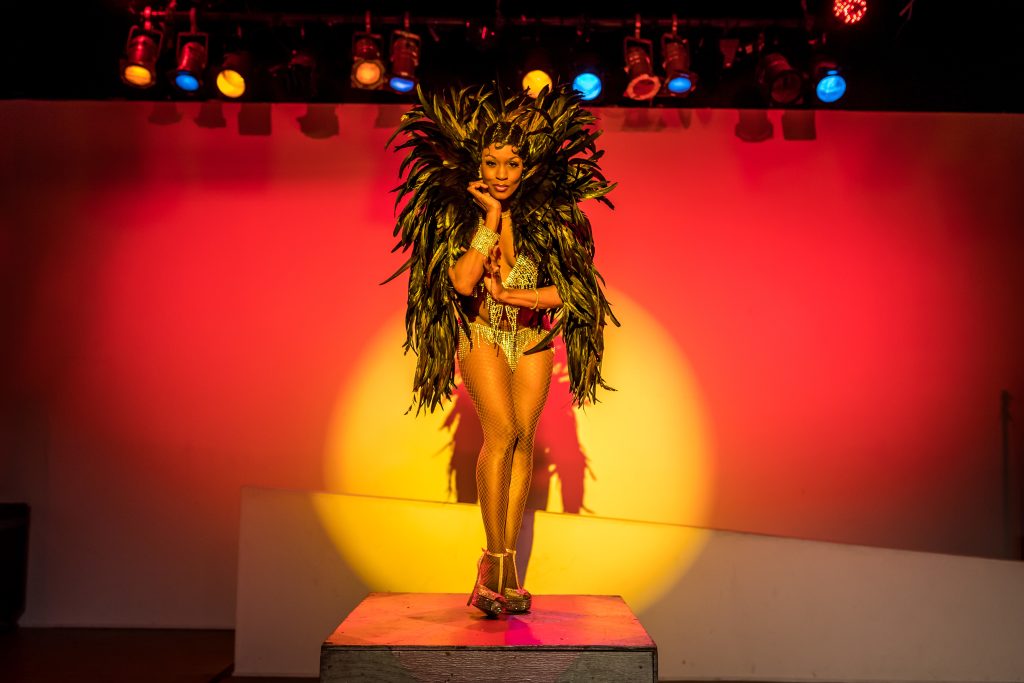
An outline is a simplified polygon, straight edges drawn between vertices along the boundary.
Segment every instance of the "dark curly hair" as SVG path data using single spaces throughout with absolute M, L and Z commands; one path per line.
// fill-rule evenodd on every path
M 478 151 L 478 159 L 482 157 L 483 150 L 492 145 L 499 149 L 509 144 L 518 154 L 524 145 L 526 134 L 522 127 L 515 123 L 507 121 L 500 120 L 492 123 L 486 128 L 481 139 Z

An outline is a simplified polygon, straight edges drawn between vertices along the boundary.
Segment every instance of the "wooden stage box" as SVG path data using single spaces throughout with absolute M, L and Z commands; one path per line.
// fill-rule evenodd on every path
M 339 683 L 343 681 L 447 681 L 454 682 L 509 680 L 528 682 L 622 681 L 657 681 L 657 646 L 620 596 L 588 595 L 534 595 L 531 613 L 490 618 L 466 604 L 467 595 L 444 593 L 372 593 L 362 601 L 321 646 L 320 683 Z

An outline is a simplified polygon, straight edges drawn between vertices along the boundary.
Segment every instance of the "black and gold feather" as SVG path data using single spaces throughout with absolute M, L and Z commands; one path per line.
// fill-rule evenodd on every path
M 427 94 L 417 88 L 419 103 L 406 112 L 388 145 L 401 135 L 406 137 L 394 150 L 409 150 L 398 171 L 403 181 L 397 188 L 396 211 L 406 197 L 393 233 L 399 240 L 393 250 L 409 254 L 405 264 L 385 282 L 409 271 L 405 349 L 418 355 L 413 385 L 416 413 L 425 408 L 432 411 L 454 391 L 454 365 L 460 325 L 468 324 L 448 274 L 448 267 L 467 249 L 482 214 L 465 187 L 479 176 L 480 141 L 491 123 L 502 120 L 518 124 L 526 134 L 518 153 L 525 169 L 511 204 L 516 254 L 526 253 L 539 265 L 539 286 L 555 284 L 564 305 L 553 314 L 556 322 L 549 336 L 561 332 L 566 350 L 570 388 L 576 404 L 596 401 L 596 387 L 611 389 L 602 379 L 603 331 L 607 319 L 619 325 L 601 287 L 603 280 L 594 267 L 594 242 L 590 222 L 578 203 L 591 198 L 613 207 L 606 195 L 615 187 L 601 175 L 594 116 L 582 107 L 578 94 L 565 86 L 543 91 L 535 100 L 523 94 L 504 96 L 487 86 Z

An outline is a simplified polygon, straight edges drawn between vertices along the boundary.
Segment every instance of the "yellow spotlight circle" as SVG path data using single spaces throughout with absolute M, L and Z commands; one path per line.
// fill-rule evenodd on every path
M 536 98 L 544 87 L 552 88 L 552 79 L 544 70 L 532 70 L 523 77 L 522 84 L 527 93 L 531 97 Z
M 357 82 L 366 86 L 371 86 L 376 84 L 382 80 L 382 72 L 381 65 L 375 62 L 369 61 L 364 61 L 356 67 L 355 77 Z
M 600 393 L 601 402 L 583 409 L 570 409 L 565 375 L 556 380 L 538 430 L 536 456 L 557 463 L 551 470 L 535 470 L 534 489 L 547 497 L 546 512 L 536 514 L 532 531 L 523 528 L 530 557 L 527 588 L 535 592 L 579 592 L 621 594 L 637 610 L 657 599 L 687 569 L 703 545 L 705 516 L 710 504 L 710 442 L 700 389 L 679 345 L 642 306 L 615 290 L 608 294 L 624 327 L 606 327 L 605 377 L 618 391 Z M 456 438 L 465 420 L 477 420 L 471 406 L 457 404 L 442 411 L 417 417 L 403 414 L 409 404 L 415 356 L 400 354 L 405 325 L 400 313 L 387 322 L 352 365 L 358 369 L 341 390 L 327 434 L 324 477 L 326 490 L 350 496 L 318 496 L 314 500 L 325 530 L 351 567 L 371 590 L 462 591 L 484 537 L 477 505 L 455 504 L 449 488 L 458 479 L 452 468 L 458 467 Z M 580 515 L 566 512 L 581 488 Z M 410 569 L 408 557 L 416 557 L 420 568 Z
M 125 67 L 123 76 L 125 81 L 133 85 L 141 87 L 146 87 L 152 84 L 153 80 L 153 76 L 149 69 L 138 65 L 129 65 Z
M 246 87 L 246 83 L 244 77 L 235 70 L 226 69 L 219 72 L 216 79 L 216 84 L 219 91 L 227 97 L 234 98 L 240 97 L 244 94 Z

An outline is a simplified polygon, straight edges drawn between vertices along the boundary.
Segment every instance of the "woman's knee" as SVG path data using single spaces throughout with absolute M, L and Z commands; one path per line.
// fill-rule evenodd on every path
M 481 421 L 484 441 L 490 450 L 506 451 L 511 449 L 514 445 L 518 436 L 518 431 L 513 420 L 490 417 L 485 421 Z

